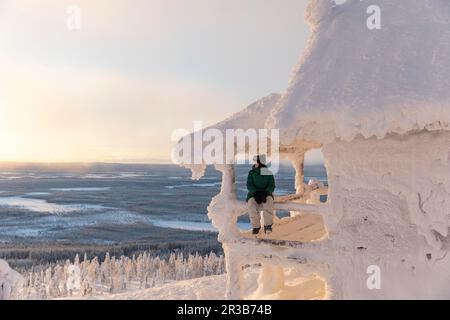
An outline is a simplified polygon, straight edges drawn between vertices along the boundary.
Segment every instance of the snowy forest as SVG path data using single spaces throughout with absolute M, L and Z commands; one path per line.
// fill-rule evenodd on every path
M 38 299 L 59 298 L 77 296 L 88 296 L 122 292 L 126 290 L 135 290 L 156 287 L 172 281 L 188 280 L 206 276 L 219 275 L 225 272 L 223 255 L 218 256 L 213 252 L 204 256 L 197 254 L 172 253 L 165 258 L 153 255 L 149 252 L 145 252 L 138 255 L 134 255 L 130 258 L 123 256 L 119 258 L 107 254 L 102 262 L 97 256 L 90 260 L 85 254 L 83 260 L 77 255 L 72 263 L 69 259 L 64 263 L 35 266 L 25 275 L 25 285 L 22 292 L 23 299 Z

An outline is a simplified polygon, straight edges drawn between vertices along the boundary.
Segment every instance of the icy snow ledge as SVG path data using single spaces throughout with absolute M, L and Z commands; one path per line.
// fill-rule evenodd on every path
M 333 7 L 337 4 L 333 1 L 327 0 L 316 0 L 309 2 L 305 12 L 305 20 L 310 27 L 310 28 L 315 29 L 320 23 L 324 19 L 331 14 Z
M 382 138 L 391 133 L 401 134 L 416 130 L 450 130 L 450 1 L 424 0 L 396 0 L 348 1 L 342 5 L 334 6 L 331 0 L 311 0 L 306 13 L 312 32 L 306 51 L 292 74 L 289 86 L 265 124 L 269 128 L 281 128 L 281 143 L 288 146 L 296 139 L 327 143 L 336 139 L 351 141 L 357 136 Z M 369 16 L 366 12 L 369 4 L 381 7 L 381 30 L 369 30 L 365 24 Z
M 0 260 L 0 300 L 19 299 L 22 287 L 23 287 L 24 281 L 23 277 L 18 273 L 10 268 L 7 262 L 3 260 Z
M 216 124 L 197 132 L 203 137 L 206 131 L 213 130 L 221 133 L 225 138 L 227 130 L 232 129 L 240 129 L 245 131 L 249 129 L 256 129 L 254 130 L 264 129 L 265 123 L 271 111 L 277 104 L 281 96 L 281 94 L 273 93 L 247 106 L 244 110 L 243 110 Z M 210 143 L 203 143 L 202 149 L 194 149 L 195 141 L 194 133 L 193 133 L 184 137 L 178 142 L 177 147 L 179 150 L 190 151 L 191 157 L 188 157 L 189 161 L 187 161 L 181 156 L 179 163 L 180 166 L 191 170 L 192 175 L 192 179 L 197 180 L 201 179 L 204 175 L 207 167 L 207 165 L 212 165 L 217 163 L 200 163 L 193 161 L 197 158 L 202 159 L 204 162 L 203 154 L 205 147 L 210 145 Z M 235 145 L 236 148 L 235 153 L 247 151 L 240 146 Z M 226 141 L 224 141 L 223 150 L 226 151 L 227 147 Z M 226 159 L 222 159 L 222 163 L 226 163 Z
M 199 165 L 193 164 L 184 164 L 181 166 L 187 169 L 190 169 L 192 175 L 192 179 L 195 180 L 200 180 L 205 174 L 207 167 L 207 165 L 205 164 L 197 164 Z

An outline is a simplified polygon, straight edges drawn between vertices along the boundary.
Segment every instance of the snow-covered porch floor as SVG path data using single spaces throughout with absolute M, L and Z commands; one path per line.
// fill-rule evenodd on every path
M 253 235 L 251 230 L 242 232 L 243 237 L 247 238 L 264 240 L 285 241 L 310 242 L 324 240 L 327 236 L 327 231 L 325 227 L 323 218 L 320 214 L 307 213 L 277 220 L 273 226 L 273 232 L 269 234 L 265 234 L 262 230 L 258 235 Z

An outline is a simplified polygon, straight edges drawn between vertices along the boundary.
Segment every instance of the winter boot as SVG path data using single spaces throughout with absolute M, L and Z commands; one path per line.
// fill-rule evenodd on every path
M 257 235 L 259 232 L 261 228 L 253 228 L 252 233 L 255 235 Z
M 267 225 L 269 226 L 265 226 L 264 229 L 266 234 L 268 234 L 272 233 L 272 225 Z

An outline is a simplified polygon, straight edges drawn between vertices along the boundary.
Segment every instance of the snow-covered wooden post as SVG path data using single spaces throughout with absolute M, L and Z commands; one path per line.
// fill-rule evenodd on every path
M 303 194 L 305 190 L 304 185 L 304 158 L 305 154 L 303 152 L 301 153 L 297 153 L 294 155 L 290 157 L 290 159 L 294 168 L 296 173 L 295 178 L 295 184 L 296 194 Z
M 237 227 L 238 209 L 236 192 L 235 181 L 235 170 L 234 165 L 224 165 L 215 165 L 215 168 L 222 173 L 222 182 L 221 191 L 217 196 L 213 198 L 208 208 L 208 215 L 213 225 L 219 232 L 219 236 L 218 240 L 223 243 L 223 242 L 232 241 L 235 237 L 239 235 L 239 231 Z
M 222 173 L 222 184 L 220 194 L 214 197 L 208 208 L 208 215 L 212 222 L 215 228 L 219 229 L 219 235 L 218 240 L 222 243 L 226 260 L 227 282 L 226 297 L 233 300 L 241 298 L 241 289 L 240 289 L 242 269 L 242 265 L 236 257 L 231 245 L 239 235 L 239 231 L 237 227 L 237 220 L 239 213 L 239 208 L 237 200 L 235 181 L 235 166 L 230 164 L 224 165 L 221 164 L 214 167 Z
M 236 197 L 235 175 L 235 169 L 234 165 L 216 165 L 216 168 L 222 172 L 222 179 L 221 194 L 222 194 L 230 198 L 230 200 L 236 200 L 237 196 Z
M 297 152 L 294 154 L 292 154 L 288 156 L 288 157 L 292 164 L 294 168 L 295 172 L 295 184 L 296 194 L 299 195 L 303 195 L 305 191 L 304 180 L 304 159 L 305 153 L 303 152 Z M 290 212 L 291 216 L 296 216 L 301 214 L 300 212 L 296 211 L 292 211 Z
M 238 258 L 238 253 L 234 251 L 233 246 L 227 243 L 223 243 L 223 247 L 225 256 L 225 263 L 227 275 L 226 292 L 226 299 L 231 300 L 238 300 L 242 299 L 242 287 L 241 289 L 242 281 L 243 265 L 238 261 L 242 260 Z

